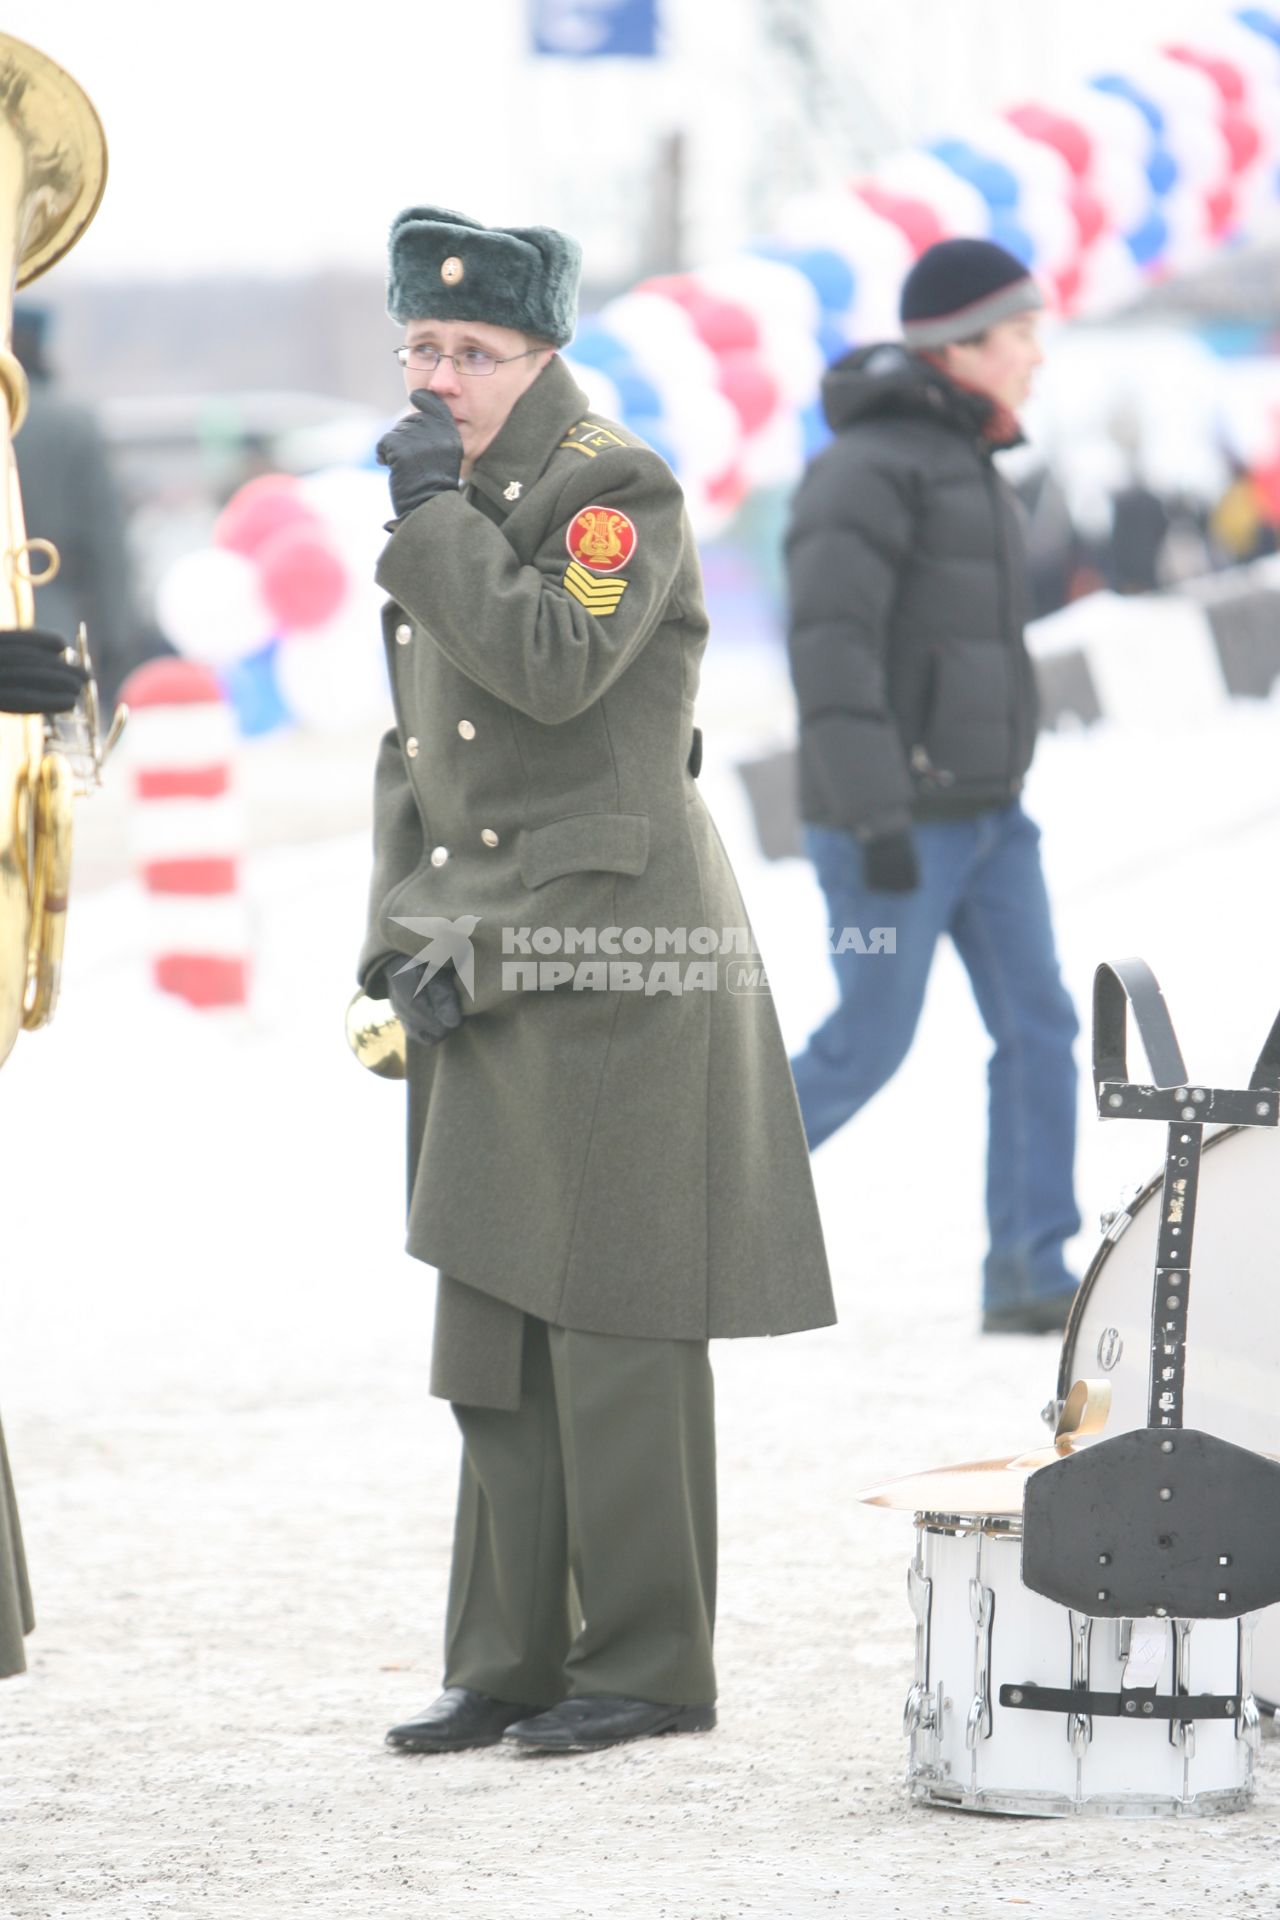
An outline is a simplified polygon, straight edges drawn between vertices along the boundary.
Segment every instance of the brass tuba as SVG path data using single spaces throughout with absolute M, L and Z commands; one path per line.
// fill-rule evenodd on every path
M 7 34 L 0 34 L 0 617 L 0 629 L 30 627 L 34 618 L 33 587 L 57 573 L 58 556 L 50 541 L 27 538 L 12 442 L 27 413 L 28 391 L 26 375 L 12 351 L 13 293 L 53 265 L 79 238 L 96 212 L 106 181 L 106 144 L 96 112 L 78 84 L 46 55 Z M 65 718 L 0 714 L 0 1064 L 8 1057 L 20 1030 L 37 1028 L 49 1021 L 57 1000 L 69 882 L 72 794 L 98 784 L 104 753 L 97 736 L 96 692 L 90 677 L 80 708 Z M 83 627 L 76 641 L 83 664 L 89 664 Z

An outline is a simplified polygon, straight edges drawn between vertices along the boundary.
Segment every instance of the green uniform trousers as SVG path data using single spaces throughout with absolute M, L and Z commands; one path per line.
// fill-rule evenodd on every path
M 514 1411 L 454 1403 L 464 1447 L 447 1616 L 445 1684 L 471 1687 L 502 1700 L 544 1708 L 572 1695 L 620 1695 L 666 1704 L 710 1704 L 716 1693 L 712 1652 L 716 1567 L 716 1510 L 713 1382 L 706 1343 L 606 1336 L 567 1330 L 525 1315 L 519 1404 Z
M 24 1636 L 33 1630 L 34 1621 L 15 1492 L 9 1468 L 2 1427 L 0 1427 L 0 1679 L 21 1672 L 25 1666 Z

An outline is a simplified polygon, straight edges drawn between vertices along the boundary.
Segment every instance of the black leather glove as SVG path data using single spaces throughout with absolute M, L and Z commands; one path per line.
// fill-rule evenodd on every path
M 463 1016 L 453 966 L 443 967 L 422 984 L 428 963 L 410 963 L 405 967 L 389 971 L 387 978 L 387 995 L 394 1010 L 410 1038 L 422 1045 L 437 1044 L 460 1025 Z
M 63 713 L 74 708 L 88 677 L 78 661 L 65 659 L 67 644 L 58 634 L 31 628 L 27 629 L 0 629 L 0 712 L 15 714 Z
M 458 489 L 463 452 L 460 436 L 447 406 L 438 396 L 425 389 L 416 389 L 408 396 L 415 411 L 402 417 L 377 444 L 377 460 L 389 468 L 389 484 L 395 516 L 401 518 L 437 494 Z
M 863 843 L 862 863 L 864 884 L 869 888 L 878 891 L 903 894 L 916 890 L 920 883 L 919 866 L 912 836 L 908 831 L 903 830 L 874 837 Z

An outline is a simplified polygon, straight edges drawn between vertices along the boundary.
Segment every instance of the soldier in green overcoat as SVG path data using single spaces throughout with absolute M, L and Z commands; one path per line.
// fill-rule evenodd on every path
M 0 1426 L 0 1680 L 23 1671 L 25 1666 L 24 1636 L 34 1629 L 34 1620 L 15 1491 L 9 1466 L 3 1430 Z
M 664 461 L 632 433 L 593 414 L 556 350 L 573 334 L 579 253 L 553 229 L 493 229 L 423 206 L 400 214 L 391 232 L 388 311 L 406 327 L 400 355 L 413 408 L 380 443 L 396 513 L 378 571 L 396 723 L 381 745 L 375 781 L 375 861 L 360 984 L 396 1007 L 408 1034 L 410 1118 L 409 1252 L 440 1271 L 431 1390 L 453 1402 L 464 1444 L 441 1699 L 387 1736 L 400 1749 L 440 1751 L 510 1740 L 525 1748 L 582 1748 L 714 1725 L 715 1469 L 709 1337 L 780 1334 L 835 1318 L 804 1137 L 781 1038 L 729 862 L 698 792 L 694 700 L 707 629 L 697 553 L 678 485 Z

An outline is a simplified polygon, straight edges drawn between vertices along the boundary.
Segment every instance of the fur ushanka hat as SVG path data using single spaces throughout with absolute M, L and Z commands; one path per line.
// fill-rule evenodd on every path
M 582 248 L 569 236 L 551 228 L 487 228 L 455 212 L 433 207 L 412 207 L 398 214 L 390 229 L 387 307 L 390 317 L 401 324 L 413 319 L 470 320 L 509 327 L 560 347 L 573 338 Z

